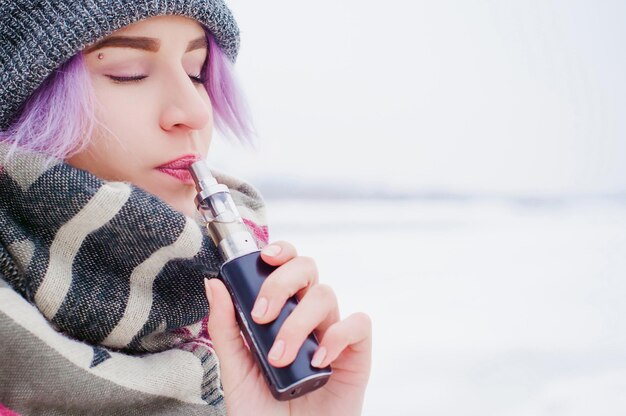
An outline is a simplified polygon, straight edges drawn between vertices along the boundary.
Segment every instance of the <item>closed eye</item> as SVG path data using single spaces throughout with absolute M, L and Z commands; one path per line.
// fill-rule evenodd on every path
M 195 76 L 189 75 L 189 76 L 192 81 L 199 84 L 204 84 L 206 81 L 206 79 L 202 78 L 201 74 L 197 74 L 199 75 L 193 75 Z
M 111 79 L 115 82 L 121 83 L 130 82 L 135 82 L 147 78 L 147 76 L 143 75 L 123 76 L 119 76 L 107 75 L 107 77 Z
M 137 82 L 147 78 L 147 75 L 120 76 L 107 75 L 107 77 L 113 80 L 114 82 L 119 83 Z M 189 75 L 189 77 L 194 83 L 203 84 L 207 81 L 203 78 L 202 78 L 200 74 L 196 75 Z

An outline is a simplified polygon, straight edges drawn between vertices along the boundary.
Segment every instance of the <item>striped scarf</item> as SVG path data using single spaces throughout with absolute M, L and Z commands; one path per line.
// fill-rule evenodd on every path
M 24 414 L 224 414 L 225 410 L 219 374 L 219 366 L 206 330 L 208 308 L 203 288 L 203 278 L 216 275 L 221 264 L 216 248 L 198 220 L 184 216 L 150 194 L 126 183 L 105 181 L 59 161 L 49 162 L 40 154 L 18 154 L 0 167 L 0 382 L 0 404 Z M 228 186 L 247 224 L 261 245 L 267 242 L 267 229 L 264 223 L 264 208 L 257 192 L 245 183 L 218 173 L 217 179 Z M 0 143 L 0 160 L 5 160 L 7 146 Z

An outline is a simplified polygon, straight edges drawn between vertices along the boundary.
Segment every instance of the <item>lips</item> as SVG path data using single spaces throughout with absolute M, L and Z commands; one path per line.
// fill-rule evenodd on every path
M 194 184 L 194 182 L 189 169 L 191 165 L 201 158 L 197 155 L 184 155 L 184 156 L 177 158 L 157 167 L 156 169 L 163 173 L 168 175 L 186 184 Z

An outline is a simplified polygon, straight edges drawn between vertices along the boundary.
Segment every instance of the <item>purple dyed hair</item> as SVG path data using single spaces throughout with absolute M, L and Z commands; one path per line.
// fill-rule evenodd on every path
M 19 150 L 42 152 L 56 159 L 65 159 L 82 150 L 88 143 L 97 122 L 95 115 L 95 98 L 82 53 L 78 53 L 55 70 L 38 88 L 22 106 L 18 118 L 6 131 L 0 131 L 0 142 L 12 143 L 7 158 Z M 209 31 L 205 27 L 209 53 L 202 70 L 206 88 L 212 104 L 216 129 L 226 136 L 234 137 L 244 142 L 251 141 L 254 135 L 250 114 L 243 95 L 236 81 L 232 64 L 223 52 Z
M 242 141 L 250 142 L 255 135 L 251 115 L 243 94 L 236 80 L 231 61 L 225 55 L 209 31 L 205 28 L 209 50 L 209 54 L 203 69 L 203 77 L 206 81 L 205 85 L 213 107 L 215 123 L 218 130 L 226 136 L 233 136 Z
M 22 106 L 19 116 L 7 131 L 0 132 L 0 141 L 12 143 L 7 159 L 16 151 L 25 150 L 41 152 L 56 158 L 63 159 L 74 151 L 79 151 L 84 147 L 92 133 L 95 124 L 94 109 L 94 96 L 88 74 L 85 68 L 82 54 L 77 54 L 62 65 L 49 76 L 44 81 Z

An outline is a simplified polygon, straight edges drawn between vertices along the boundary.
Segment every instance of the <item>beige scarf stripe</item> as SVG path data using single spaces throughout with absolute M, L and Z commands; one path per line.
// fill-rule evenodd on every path
M 106 184 L 100 188 L 94 196 L 81 210 L 77 215 L 59 229 L 50 247 L 50 259 L 47 271 L 35 294 L 35 301 L 43 313 L 48 319 L 52 320 L 61 306 L 72 283 L 72 261 L 78 252 L 83 242 L 88 235 L 109 222 L 127 201 L 131 193 L 131 186 L 118 182 Z

